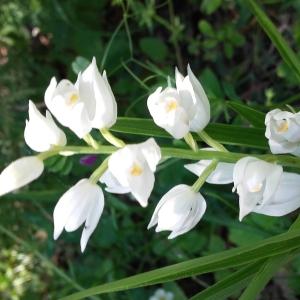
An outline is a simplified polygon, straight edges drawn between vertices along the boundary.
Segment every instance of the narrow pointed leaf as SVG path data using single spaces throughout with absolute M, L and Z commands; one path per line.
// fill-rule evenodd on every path
M 213 123 L 207 126 L 205 130 L 210 136 L 222 144 L 243 146 L 261 149 L 268 149 L 267 141 L 264 135 L 264 128 L 251 128 L 239 126 Z M 122 133 L 157 137 L 166 138 L 173 138 L 166 131 L 156 125 L 151 119 L 133 118 L 120 117 L 115 125 L 111 129 L 111 131 Z M 200 139 L 198 136 L 194 135 L 194 138 L 199 141 Z
M 248 300 L 255 299 L 274 275 L 279 268 L 291 259 L 300 252 L 298 251 L 294 253 L 288 253 L 270 258 L 265 262 L 251 281 L 246 289 L 242 295 L 240 299 L 243 300 Z M 292 225 L 288 231 L 295 230 L 300 230 L 300 215 Z
M 286 41 L 279 32 L 273 23 L 263 10 L 257 3 L 255 0 L 246 0 L 252 12 L 255 16 L 263 29 L 267 34 L 280 54 L 283 59 L 290 68 L 294 73 L 300 82 L 300 63 L 299 59 L 295 53 L 290 47 Z
M 211 255 L 190 260 L 180 263 L 129 277 L 109 283 L 94 287 L 78 293 L 62 298 L 64 300 L 73 300 L 82 299 L 86 297 L 94 295 L 120 291 L 139 287 L 152 285 L 188 277 L 201 274 L 238 266 L 254 262 L 257 262 L 257 260 L 273 256 L 299 248 L 300 238 L 300 232 L 296 230 L 273 237 L 257 243 L 254 245 L 236 248 Z
M 265 114 L 246 105 L 236 102 L 232 101 L 228 101 L 230 102 L 227 102 L 227 106 L 234 110 L 236 112 L 243 118 L 255 127 L 260 128 L 265 128 L 265 123 L 264 125 L 265 118 Z
M 259 269 L 261 267 L 262 261 L 260 261 L 253 264 L 246 266 L 214 284 L 203 291 L 195 295 L 188 300 L 212 300 L 217 299 L 219 300 L 226 299 L 230 296 L 246 286 L 249 282 L 249 281 L 253 276 Z

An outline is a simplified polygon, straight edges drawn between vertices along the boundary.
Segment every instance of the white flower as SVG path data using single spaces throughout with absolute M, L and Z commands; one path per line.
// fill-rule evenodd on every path
M 123 148 L 118 150 L 111 155 L 108 162 L 108 171 L 101 177 L 100 181 L 106 184 L 107 186 L 106 190 L 113 193 L 126 193 L 130 192 L 143 207 L 146 207 L 148 203 L 148 199 L 153 189 L 155 179 L 154 174 L 157 165 L 161 158 L 160 148 L 152 137 L 145 142 L 138 144 L 128 145 Z
M 95 229 L 98 223 L 102 213 L 104 205 L 104 196 L 102 190 L 98 185 L 93 183 L 88 179 L 81 179 L 79 182 L 62 195 L 55 207 L 53 215 L 54 221 L 54 239 L 56 240 L 60 235 L 64 228 L 68 233 L 77 230 L 85 222 L 80 242 L 82 253 L 85 249 L 89 238 Z
M 117 119 L 117 104 L 109 83 L 107 79 L 106 72 L 104 71 L 102 77 L 97 67 L 95 58 L 93 58 L 92 62 L 82 74 L 82 80 L 80 88 L 84 90 L 90 90 L 93 95 L 89 95 L 94 98 L 96 107 L 95 110 L 95 115 L 92 121 L 92 127 L 98 129 L 109 128 L 114 125 Z
M 239 217 L 240 221 L 248 214 L 258 208 L 262 208 L 269 204 L 273 201 L 275 195 L 278 188 L 283 171 L 281 166 L 266 162 L 253 157 L 246 157 L 239 160 L 235 165 L 233 175 L 234 187 L 239 195 L 239 204 L 240 210 Z
M 273 154 L 290 153 L 300 157 L 300 112 L 296 113 L 286 112 L 288 111 L 282 111 L 279 109 L 275 109 L 267 113 L 265 120 L 266 128 L 265 136 L 268 138 L 270 149 Z
M 80 138 L 82 138 L 91 131 L 92 127 L 91 121 L 95 115 L 95 102 L 89 90 L 79 89 L 81 78 L 81 74 L 79 74 L 77 81 L 74 86 L 69 80 L 63 79 L 57 85 L 56 79 L 52 77 L 50 84 L 45 93 L 45 103 L 50 111 L 62 125 L 68 127 Z
M 36 179 L 41 175 L 44 169 L 44 165 L 42 160 L 35 156 L 29 156 L 27 157 L 22 157 L 11 163 L 4 169 L 0 175 L 0 196 L 22 187 Z
M 188 75 L 184 78 L 177 69 L 175 70 L 176 84 L 176 89 L 169 87 L 164 90 L 160 87 L 152 94 L 148 97 L 147 103 L 149 111 L 155 123 L 159 126 L 163 128 L 175 138 L 178 139 L 183 138 L 189 131 L 193 131 L 197 132 L 202 130 L 208 123 L 210 119 L 210 106 L 206 95 L 200 83 L 191 70 L 189 66 L 187 67 Z
M 29 120 L 26 120 L 26 124 L 24 132 L 24 136 L 26 144 L 33 150 L 39 152 L 43 152 L 49 150 L 53 146 L 66 146 L 66 137 L 63 131 L 59 128 L 57 126 L 52 118 L 51 114 L 46 110 L 46 118 L 41 114 L 32 101 L 29 101 Z
M 233 174 L 234 164 L 232 163 L 227 163 L 219 162 L 215 170 L 210 174 L 206 181 L 207 182 L 211 184 L 228 184 L 233 182 Z M 185 168 L 199 177 L 212 161 L 210 160 L 200 160 L 199 162 L 191 164 L 188 164 L 184 165 Z M 214 151 L 214 149 L 212 148 L 204 148 L 200 150 L 205 150 Z
M 82 138 L 91 131 L 92 128 L 109 128 L 115 123 L 117 115 L 117 109 L 116 102 L 108 82 L 105 71 L 102 77 L 97 68 L 95 58 L 83 73 L 79 73 L 76 83 L 74 85 L 69 81 L 65 79 L 61 80 L 57 85 L 56 79 L 52 78 L 50 84 L 45 93 L 45 102 L 48 108 L 61 124 L 71 129 L 80 138 Z
M 172 292 L 168 292 L 161 288 L 157 289 L 153 295 L 153 296 L 150 297 L 149 300 L 173 300 L 174 298 L 174 294 Z
M 191 101 L 187 98 L 193 99 L 192 100 L 193 105 L 189 109 L 194 111 L 195 113 L 194 117 L 190 121 L 189 125 L 190 131 L 197 132 L 201 131 L 206 127 L 210 120 L 210 105 L 206 94 L 201 84 L 192 71 L 188 64 L 187 71 L 187 76 L 184 78 L 177 68 L 175 71 L 176 83 L 177 90 L 183 100 L 188 103 Z
M 271 198 L 270 200 L 263 205 L 258 205 L 254 208 L 254 212 L 271 216 L 280 216 L 285 215 L 295 210 L 300 207 L 300 175 L 295 173 L 283 172 L 281 176 L 277 191 Z
M 148 229 L 156 225 L 157 223 L 156 232 L 165 231 L 163 230 L 171 231 L 171 234 L 167 237 L 170 239 L 174 238 L 191 230 L 201 219 L 206 209 L 206 202 L 202 195 L 198 192 L 193 191 L 191 187 L 187 185 L 182 184 L 174 187 L 163 196 L 156 207 L 148 227 Z

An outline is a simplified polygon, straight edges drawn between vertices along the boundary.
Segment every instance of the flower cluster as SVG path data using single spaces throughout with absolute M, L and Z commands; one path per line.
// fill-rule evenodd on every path
M 80 244 L 83 252 L 91 235 L 95 229 L 103 212 L 105 197 L 100 184 L 104 184 L 106 192 L 118 194 L 130 193 L 142 207 L 146 207 L 154 186 L 156 169 L 162 158 L 161 149 L 153 138 L 138 144 L 127 145 L 110 133 L 109 128 L 114 125 L 117 119 L 117 104 L 105 72 L 101 76 L 94 58 L 91 63 L 78 77 L 74 84 L 65 78 L 58 83 L 53 77 L 43 97 L 47 108 L 46 115 L 42 115 L 33 102 L 29 101 L 29 118 L 26 122 L 24 133 L 25 142 L 33 151 L 40 152 L 35 156 L 23 157 L 9 164 L 0 175 L 0 196 L 22 187 L 39 177 L 44 169 L 44 160 L 53 155 L 71 155 L 77 153 L 68 151 L 66 134 L 56 125 L 55 120 L 72 131 L 92 147 L 101 151 L 101 145 L 89 134 L 94 129 L 98 129 L 105 139 L 118 148 L 87 178 L 83 178 L 61 196 L 54 209 L 54 239 L 58 238 L 64 230 L 72 233 L 84 224 Z M 233 190 L 239 194 L 240 221 L 247 215 L 252 212 L 274 216 L 281 216 L 289 213 L 300 207 L 300 175 L 283 171 L 282 166 L 246 155 L 235 163 L 222 162 L 213 159 L 185 165 L 185 168 L 199 177 L 192 186 L 180 184 L 170 189 L 158 203 L 147 228 L 156 227 L 156 231 L 171 231 L 169 238 L 174 238 L 189 231 L 196 226 L 206 211 L 206 202 L 199 190 L 205 181 L 211 184 L 234 184 Z M 184 138 L 190 147 L 197 152 L 197 144 L 190 132 L 195 132 L 204 137 L 208 135 L 203 131 L 210 120 L 210 103 L 201 85 L 188 65 L 186 78 L 175 68 L 176 87 L 160 87 L 148 97 L 147 103 L 149 111 L 155 123 L 164 129 L 176 139 Z M 300 157 L 300 113 L 286 112 L 276 109 L 265 115 L 266 133 L 272 154 L 289 153 Z M 227 151 L 223 146 L 210 138 L 205 141 L 214 148 L 204 148 L 203 151 Z

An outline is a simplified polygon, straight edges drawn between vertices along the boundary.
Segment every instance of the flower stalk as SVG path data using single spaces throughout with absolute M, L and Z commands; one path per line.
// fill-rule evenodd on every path
M 90 181 L 95 184 L 99 181 L 100 177 L 102 176 L 107 169 L 108 167 L 108 161 L 109 157 L 107 157 L 96 170 L 92 173 L 90 177 Z
M 198 151 L 198 147 L 197 143 L 190 132 L 184 137 L 185 142 L 189 145 L 192 150 L 196 152 Z
M 197 133 L 202 140 L 203 141 L 208 145 L 215 149 L 215 150 L 224 152 L 228 152 L 228 151 L 223 145 L 212 138 L 203 130 L 202 131 Z
M 95 149 L 99 149 L 100 148 L 100 144 L 90 135 L 92 134 L 88 134 L 83 137 L 83 138 L 85 142 L 93 148 Z
M 209 176 L 215 169 L 217 167 L 218 161 L 217 159 L 213 159 L 212 161 L 206 168 L 195 182 L 192 187 L 192 189 L 196 192 L 198 192 Z
M 118 138 L 113 135 L 107 128 L 102 128 L 104 129 L 99 129 L 100 132 L 106 141 L 107 141 L 111 144 L 118 148 L 122 148 L 126 145 L 125 142 Z

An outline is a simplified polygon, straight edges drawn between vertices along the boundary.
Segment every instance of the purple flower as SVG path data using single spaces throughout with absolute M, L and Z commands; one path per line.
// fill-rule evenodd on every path
M 95 163 L 97 159 L 97 155 L 86 155 L 80 158 L 80 164 L 88 166 L 92 166 Z

